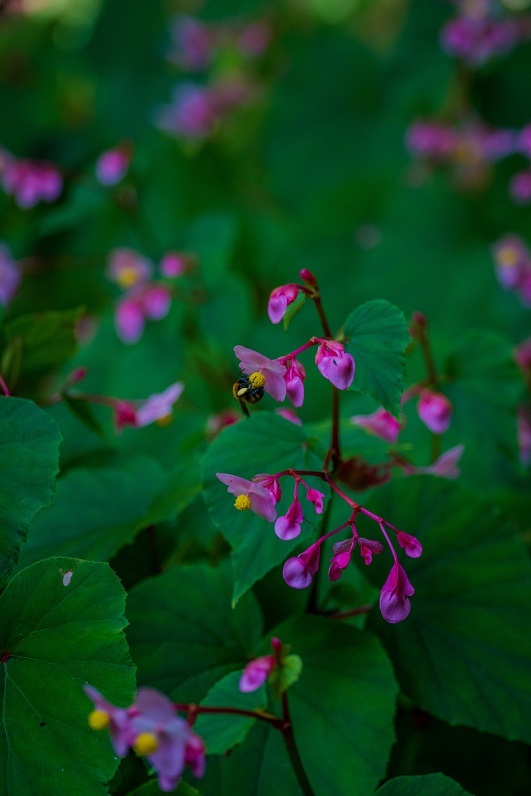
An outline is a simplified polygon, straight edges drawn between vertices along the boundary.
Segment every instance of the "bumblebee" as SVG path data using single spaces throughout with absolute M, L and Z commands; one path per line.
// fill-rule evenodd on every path
M 242 374 L 238 380 L 233 386 L 233 395 L 239 402 L 244 414 L 249 418 L 250 416 L 247 404 L 254 404 L 259 402 L 264 396 L 265 377 L 260 372 L 256 372 L 249 375 Z

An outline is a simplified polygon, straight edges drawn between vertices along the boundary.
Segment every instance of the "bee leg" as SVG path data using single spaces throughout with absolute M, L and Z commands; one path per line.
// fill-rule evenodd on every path
M 250 414 L 247 405 L 245 401 L 241 399 L 239 399 L 239 401 L 241 408 L 243 412 L 246 416 L 248 418 L 250 418 Z

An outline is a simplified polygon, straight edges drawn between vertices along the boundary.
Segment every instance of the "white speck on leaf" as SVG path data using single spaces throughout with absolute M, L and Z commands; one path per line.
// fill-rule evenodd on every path
M 69 585 L 71 581 L 73 575 L 73 571 L 69 570 L 63 574 L 62 581 L 62 582 L 65 587 Z

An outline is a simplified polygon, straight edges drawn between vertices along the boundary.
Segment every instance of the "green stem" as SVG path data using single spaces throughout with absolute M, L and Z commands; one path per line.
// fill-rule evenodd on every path
M 314 792 L 302 763 L 296 744 L 291 720 L 288 702 L 287 692 L 284 692 L 282 696 L 283 717 L 284 723 L 282 728 L 282 733 L 287 752 L 295 775 L 304 796 L 315 796 Z

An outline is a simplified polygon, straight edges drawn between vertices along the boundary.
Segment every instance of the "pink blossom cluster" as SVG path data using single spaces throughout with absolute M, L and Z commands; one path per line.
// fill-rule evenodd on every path
M 395 533 L 398 544 L 405 549 L 406 555 L 415 558 L 421 555 L 422 547 L 416 538 L 396 528 L 354 502 L 327 477 L 323 475 L 326 481 L 351 508 L 351 517 L 337 528 L 325 534 L 302 553 L 287 560 L 283 568 L 283 576 L 286 583 L 293 588 L 300 589 L 309 586 L 320 565 L 321 546 L 325 540 L 347 528 L 351 534 L 349 539 L 335 544 L 328 574 L 331 581 L 338 580 L 350 562 L 352 555 L 357 547 L 366 565 L 371 563 L 373 555 L 380 554 L 384 548 L 380 542 L 360 537 L 356 527 L 356 518 L 359 511 L 377 522 L 393 556 L 394 563 L 380 594 L 380 609 L 384 618 L 393 624 L 406 618 L 410 610 L 409 598 L 414 591 L 401 565 L 387 532 L 387 527 Z M 304 513 L 299 493 L 301 488 L 305 491 L 305 497 L 317 515 L 322 513 L 325 494 L 309 485 L 303 478 L 304 473 L 293 470 L 288 470 L 274 474 L 257 474 L 251 481 L 232 474 L 217 473 L 217 478 L 228 487 L 228 492 L 236 497 L 235 506 L 239 511 L 251 510 L 259 516 L 274 524 L 275 533 L 282 540 L 291 540 L 299 536 L 304 518 Z M 294 483 L 293 499 L 285 513 L 278 517 L 276 507 L 282 496 L 280 478 L 291 477 Z
M 531 307 L 531 254 L 525 242 L 517 235 L 509 234 L 497 241 L 492 248 L 492 252 L 496 273 L 499 283 L 503 289 L 517 294 L 521 302 L 527 307 Z
M 7 306 L 11 301 L 19 285 L 21 278 L 21 268 L 12 258 L 9 248 L 4 244 L 0 242 L 0 306 Z
M 294 351 L 273 360 L 253 350 L 238 345 L 234 347 L 234 351 L 239 360 L 240 370 L 246 375 L 261 374 L 263 382 L 263 389 L 277 401 L 283 401 L 287 396 L 294 407 L 301 407 L 304 401 L 304 381 L 307 375 L 304 366 L 296 358 L 299 353 L 312 346 L 318 345 L 315 360 L 319 372 L 337 388 L 343 390 L 348 389 L 354 379 L 355 365 L 353 357 L 345 351 L 343 344 L 337 341 L 314 337 L 310 341 Z
M 156 114 L 156 123 L 159 128 L 175 136 L 191 140 L 203 140 L 213 133 L 220 122 L 228 116 L 232 110 L 247 103 L 253 93 L 252 85 L 247 78 L 231 76 L 209 84 L 181 83 L 174 89 L 170 103 L 159 108 Z
M 201 71 L 207 69 L 220 54 L 220 52 L 230 50 L 245 58 L 262 56 L 271 40 L 271 27 L 263 19 L 244 24 L 207 23 L 191 16 L 180 15 L 174 19 L 170 28 L 171 47 L 168 53 L 168 60 L 185 71 Z
M 40 202 L 50 203 L 56 201 L 62 192 L 63 180 L 61 173 L 53 163 L 45 161 L 36 161 L 18 158 L 5 151 L 0 151 L 0 180 L 6 193 L 13 196 L 17 204 L 24 209 L 32 208 Z
M 93 730 L 102 730 L 108 727 L 115 754 L 119 757 L 125 757 L 131 748 L 146 758 L 157 774 L 159 787 L 164 792 L 170 792 L 177 788 L 185 766 L 189 767 L 195 777 L 199 778 L 203 776 L 205 768 L 205 746 L 203 740 L 192 730 L 190 726 L 178 713 L 174 705 L 166 696 L 154 689 L 148 688 L 139 689 L 136 701 L 128 708 L 120 708 L 107 701 L 98 690 L 87 684 L 83 689 L 94 705 L 94 709 L 89 716 L 89 724 Z
M 124 343 L 135 344 L 143 334 L 146 320 L 160 320 L 168 314 L 172 298 L 172 290 L 169 285 L 151 280 L 155 269 L 153 263 L 132 249 L 122 248 L 111 251 L 109 259 L 107 273 L 108 278 L 125 291 L 116 306 L 115 321 L 117 334 Z M 175 278 L 181 276 L 188 268 L 188 256 L 178 252 L 168 252 L 162 259 L 159 267 L 162 277 Z
M 521 464 L 526 467 L 531 464 L 531 402 L 528 395 L 528 400 L 517 407 L 517 437 Z M 522 374 L 528 393 L 531 392 L 531 338 L 528 338 L 518 345 L 515 350 L 515 359 Z
M 212 68 L 199 82 L 184 81 L 175 86 L 170 103 L 159 108 L 156 115 L 156 123 L 163 130 L 175 136 L 190 140 L 200 141 L 210 136 L 235 108 L 246 105 L 256 95 L 256 80 L 249 72 L 248 60 L 262 54 L 269 44 L 271 33 L 269 25 L 263 21 L 253 22 L 247 25 L 227 24 L 208 24 L 193 17 L 180 15 L 171 26 L 172 46 L 168 55 L 168 60 L 187 72 L 203 72 Z M 230 68 L 222 68 L 228 53 Z
M 514 130 L 492 128 L 477 120 L 470 120 L 458 127 L 431 120 L 418 120 L 410 126 L 406 135 L 406 143 L 411 153 L 416 157 L 429 159 L 438 163 L 452 163 L 467 166 L 497 161 L 516 151 L 518 144 L 518 136 Z
M 481 66 L 491 58 L 511 51 L 526 32 L 515 16 L 502 15 L 502 7 L 494 0 L 461 0 L 457 4 L 457 15 L 445 24 L 441 32 L 441 45 L 448 54 L 458 57 L 471 66 Z

